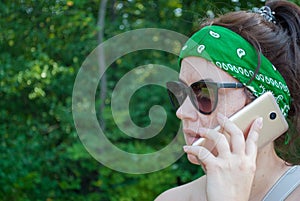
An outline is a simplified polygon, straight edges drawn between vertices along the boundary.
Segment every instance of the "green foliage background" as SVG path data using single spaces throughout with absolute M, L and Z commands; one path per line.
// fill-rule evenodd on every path
M 163 170 L 143 175 L 134 175 L 117 172 L 103 166 L 89 155 L 78 138 L 72 117 L 71 102 L 73 85 L 77 73 L 83 61 L 97 45 L 97 23 L 100 0 L 74 1 L 60 0 L 52 1 L 20 0 L 0 1 L 0 144 L 0 200 L 8 201 L 49 200 L 152 200 L 163 191 L 195 179 L 203 174 L 199 167 L 189 164 L 184 155 L 178 162 Z M 229 11 L 262 6 L 264 2 L 219 0 L 220 1 L 194 0 L 151 0 L 147 1 L 137 0 L 118 1 L 110 0 L 107 5 L 104 35 L 106 39 L 129 30 L 151 27 L 169 29 L 189 36 L 197 27 L 200 19 Z M 158 150 L 169 142 L 177 129 L 178 121 L 170 107 L 164 89 L 152 86 L 138 91 L 133 98 L 130 111 L 134 122 L 141 127 L 149 124 L 148 111 L 152 104 L 163 104 L 168 114 L 168 122 L 166 126 L 155 140 L 146 141 L 130 140 L 114 124 L 110 108 L 110 96 L 114 86 L 123 75 L 134 67 L 151 63 L 162 64 L 178 70 L 176 56 L 154 51 L 142 51 L 127 55 L 117 60 L 107 72 L 108 87 L 105 111 L 100 115 L 105 119 L 107 137 L 124 149 L 137 153 Z

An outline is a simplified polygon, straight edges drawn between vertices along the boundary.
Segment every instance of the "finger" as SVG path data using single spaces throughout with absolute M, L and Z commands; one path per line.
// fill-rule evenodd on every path
M 259 118 L 257 118 L 252 124 L 250 128 L 246 142 L 246 154 L 249 155 L 255 155 L 256 157 L 257 151 L 257 143 L 259 135 L 260 130 L 261 131 L 263 124 L 263 118 L 261 117 Z
M 211 141 L 212 143 L 212 149 L 215 147 L 219 155 L 225 155 L 228 153 L 230 153 L 230 146 L 225 136 L 219 132 L 213 129 L 201 128 L 200 127 L 199 132 L 201 136 L 202 137 Z
M 230 143 L 231 149 L 233 153 L 244 153 L 245 151 L 245 138 L 243 133 L 240 128 L 238 128 L 235 124 L 222 114 L 218 113 L 217 118 L 218 121 L 220 125 L 224 130 L 226 132 L 230 135 Z
M 196 156 L 200 163 L 204 164 L 205 167 L 206 165 L 206 164 L 211 162 L 215 160 L 215 156 L 209 151 L 205 148 L 201 146 L 184 146 L 184 151 L 189 154 Z
M 203 171 L 206 173 L 206 165 L 200 160 L 199 160 L 197 156 L 192 155 L 193 159 L 198 162 L 196 163 L 192 162 L 193 164 L 200 165 Z

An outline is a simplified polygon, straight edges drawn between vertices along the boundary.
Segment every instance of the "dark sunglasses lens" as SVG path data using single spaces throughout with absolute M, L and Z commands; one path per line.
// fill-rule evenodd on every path
M 175 109 L 177 110 L 183 102 L 187 96 L 184 90 L 184 86 L 181 84 L 177 82 L 167 82 L 167 89 L 170 100 L 174 108 Z
M 168 90 L 168 96 L 169 94 L 170 101 L 175 110 L 177 110 L 180 106 L 180 105 L 175 95 L 168 89 L 167 92 Z
M 194 95 L 193 99 L 194 105 L 198 107 L 198 110 L 202 113 L 206 114 L 210 114 L 213 110 L 215 106 L 216 102 L 217 91 L 217 87 L 213 85 L 209 84 L 207 84 L 204 82 L 198 82 L 193 84 L 192 83 L 191 87 L 193 91 Z

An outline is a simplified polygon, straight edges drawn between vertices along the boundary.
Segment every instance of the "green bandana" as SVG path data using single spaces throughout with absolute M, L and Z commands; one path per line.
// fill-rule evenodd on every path
M 179 63 L 180 65 L 183 58 L 191 56 L 202 57 L 211 62 L 221 69 L 225 71 L 245 85 L 253 94 L 257 97 L 268 91 L 271 91 L 275 97 L 278 104 L 284 116 L 286 117 L 290 108 L 290 95 L 289 90 L 284 79 L 274 66 L 266 57 L 261 54 L 261 66 L 255 78 L 249 84 L 249 80 L 253 77 L 258 64 L 257 57 L 257 52 L 252 45 L 238 34 L 226 28 L 219 26 L 206 26 L 194 34 L 186 43 L 181 50 L 179 58 Z

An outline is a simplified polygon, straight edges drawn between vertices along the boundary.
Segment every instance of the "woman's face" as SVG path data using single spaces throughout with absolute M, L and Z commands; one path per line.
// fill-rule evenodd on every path
M 212 113 L 208 115 L 202 114 L 194 107 L 189 97 L 187 97 L 183 103 L 179 108 L 176 113 L 177 117 L 182 120 L 183 125 L 183 129 L 185 140 L 187 145 L 191 145 L 200 137 L 199 132 L 199 128 L 203 127 L 208 128 L 213 128 L 218 125 L 216 117 L 218 112 L 228 117 L 230 116 L 245 106 L 247 101 L 247 98 L 243 88 L 225 88 L 227 89 L 221 88 L 218 91 L 218 101 L 216 109 Z M 208 79 L 214 82 L 219 82 L 221 83 L 226 82 L 235 83 L 239 81 L 237 80 L 224 71 L 220 69 L 210 62 L 206 60 L 199 57 L 188 57 L 182 60 L 180 74 L 179 79 L 189 86 L 193 83 L 202 80 L 206 80 Z M 211 141 L 206 141 L 203 145 L 209 150 L 214 152 L 214 145 Z M 199 164 L 196 158 L 192 155 L 188 155 L 189 161 L 195 164 Z

